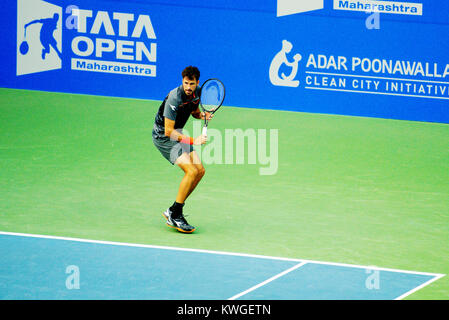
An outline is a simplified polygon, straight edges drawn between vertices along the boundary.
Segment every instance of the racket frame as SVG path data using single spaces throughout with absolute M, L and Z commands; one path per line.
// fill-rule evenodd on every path
M 202 132 L 203 135 L 207 135 L 207 131 L 208 121 L 206 116 L 206 112 L 210 113 L 210 115 L 213 115 L 222 105 L 224 101 L 226 94 L 226 89 L 223 83 L 220 79 L 216 78 L 211 78 L 209 79 L 208 79 L 202 84 L 201 89 L 201 94 L 202 92 L 202 88 L 203 90 L 205 84 L 212 80 L 220 82 L 223 88 L 223 96 L 221 100 L 221 102 L 217 107 L 212 110 L 206 110 L 203 106 L 201 98 L 200 94 L 200 105 L 201 109 L 204 114 L 204 124 Z

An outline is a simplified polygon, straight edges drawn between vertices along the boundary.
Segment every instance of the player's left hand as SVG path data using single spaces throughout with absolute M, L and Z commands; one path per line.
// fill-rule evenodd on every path
M 214 116 L 215 115 L 208 112 L 202 112 L 201 115 L 201 120 L 203 120 L 207 119 L 208 121 L 212 119 Z

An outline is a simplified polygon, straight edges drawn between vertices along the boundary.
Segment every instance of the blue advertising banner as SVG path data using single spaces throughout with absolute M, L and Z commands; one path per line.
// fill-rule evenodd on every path
M 194 64 L 201 69 L 201 81 L 213 76 L 222 79 L 227 88 L 227 105 L 243 107 L 362 116 L 449 123 L 449 45 L 446 38 L 449 33 L 449 2 L 430 0 L 397 1 L 371 0 L 316 0 L 300 1 L 284 0 L 256 1 L 218 0 L 214 1 L 186 0 L 108 0 L 4 0 L 0 5 L 2 16 L 0 23 L 3 31 L 0 57 L 3 62 L 0 80 L 0 87 L 160 100 L 180 82 L 182 68 Z

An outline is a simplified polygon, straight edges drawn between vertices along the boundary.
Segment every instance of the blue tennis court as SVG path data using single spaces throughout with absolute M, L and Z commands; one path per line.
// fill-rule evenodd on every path
M 101 299 L 174 300 L 306 300 L 311 299 L 324 300 L 358 299 L 369 300 L 385 300 L 400 299 L 440 278 L 442 274 L 435 274 L 311 261 L 189 249 L 163 247 L 33 235 L 8 233 L 1 232 L 0 237 L 0 299 L 5 300 L 15 299 L 20 300 L 34 299 L 41 300 Z

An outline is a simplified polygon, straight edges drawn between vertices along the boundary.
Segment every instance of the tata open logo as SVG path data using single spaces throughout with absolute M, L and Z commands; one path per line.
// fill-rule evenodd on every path
M 17 76 L 22 75 L 52 70 L 61 69 L 62 65 L 62 8 L 58 6 L 39 0 L 18 0 L 17 29 Z
M 79 8 L 73 5 L 69 6 L 65 9 L 42 0 L 18 0 L 17 25 L 17 76 L 61 69 L 64 61 L 70 61 L 70 69 L 74 71 L 92 72 L 151 77 L 156 77 L 157 48 L 156 33 L 149 15 L 121 12 L 116 12 L 102 8 Z M 64 55 L 62 51 L 63 27 L 65 42 L 71 44 L 66 46 Z

